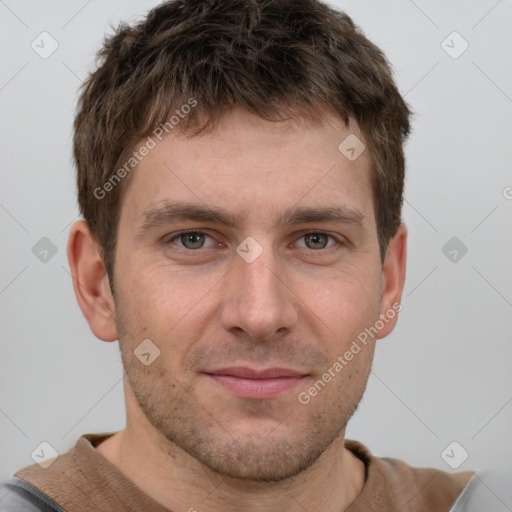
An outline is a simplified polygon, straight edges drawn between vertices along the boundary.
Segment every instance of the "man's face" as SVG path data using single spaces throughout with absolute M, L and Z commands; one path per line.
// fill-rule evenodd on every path
M 169 136 L 148 153 L 135 170 L 123 201 L 115 259 L 115 310 L 119 340 L 128 381 L 128 414 L 144 415 L 162 440 L 174 443 L 211 469 L 229 476 L 256 480 L 288 478 L 311 465 L 342 432 L 361 398 L 370 370 L 374 346 L 372 339 L 307 403 L 298 399 L 349 349 L 354 339 L 379 319 L 382 276 L 369 173 L 369 156 L 367 150 L 351 162 L 337 148 L 351 132 L 362 138 L 356 128 L 349 129 L 338 119 L 329 115 L 322 126 L 283 126 L 236 111 L 225 117 L 216 133 L 188 139 Z M 234 222 L 228 226 L 217 218 L 196 220 L 162 215 L 166 205 L 182 205 L 220 211 Z M 249 368 L 257 371 L 278 368 L 296 371 L 301 377 L 257 380 L 230 376 L 228 367 Z M 161 351 L 159 357 L 146 367 L 133 352 L 147 338 Z M 292 216 L 298 209 L 324 210 L 341 208 L 342 218 L 326 220 Z M 171 239 L 186 229 L 196 233 Z

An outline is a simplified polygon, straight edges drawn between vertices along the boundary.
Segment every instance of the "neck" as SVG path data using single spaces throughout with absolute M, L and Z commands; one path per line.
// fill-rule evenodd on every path
M 302 512 L 306 510 L 322 510 L 326 512 L 339 512 L 346 509 L 360 493 L 364 485 L 365 473 L 364 463 L 344 447 L 344 431 L 312 466 L 298 475 L 279 482 L 258 482 L 227 477 L 214 472 L 159 434 L 149 424 L 133 426 L 128 422 L 127 427 L 99 445 L 96 449 L 150 497 L 168 509 L 213 512 L 242 509 L 248 512 Z

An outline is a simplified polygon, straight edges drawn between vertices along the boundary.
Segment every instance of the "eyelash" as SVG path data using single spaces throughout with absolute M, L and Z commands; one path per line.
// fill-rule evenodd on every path
M 330 252 L 333 250 L 339 250 L 340 246 L 346 245 L 346 242 L 341 239 L 330 234 L 322 231 L 309 231 L 301 234 L 298 240 L 308 235 L 315 234 L 319 234 L 327 237 L 335 241 L 336 245 L 329 247 L 321 249 L 310 249 L 306 247 L 301 249 L 308 250 L 315 253 L 322 253 Z M 213 239 L 213 237 L 207 233 L 207 232 L 195 229 L 188 230 L 182 231 L 165 240 L 165 244 L 170 244 L 177 240 L 182 236 L 188 234 L 200 234 L 205 235 Z M 185 247 L 178 246 L 180 250 L 188 252 L 195 252 L 199 253 L 208 248 L 189 249 Z

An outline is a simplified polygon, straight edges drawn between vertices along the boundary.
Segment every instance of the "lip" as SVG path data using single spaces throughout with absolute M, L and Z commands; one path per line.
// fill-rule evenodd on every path
M 247 367 L 225 367 L 227 368 L 218 369 L 206 372 L 204 372 L 213 375 L 225 375 L 248 379 L 270 379 L 282 377 L 300 377 L 305 376 L 305 374 L 295 370 L 277 367 L 268 368 L 263 370 L 258 370 Z
M 303 373 L 293 370 L 284 368 L 269 368 L 262 370 L 257 370 L 246 367 L 229 367 L 205 372 L 205 375 L 224 388 L 243 398 L 262 399 L 267 399 L 274 398 L 296 387 L 307 375 Z

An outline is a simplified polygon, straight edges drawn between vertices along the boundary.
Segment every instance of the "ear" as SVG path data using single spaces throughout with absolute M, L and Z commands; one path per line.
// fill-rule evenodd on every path
M 95 336 L 104 341 L 114 341 L 118 339 L 115 321 L 115 306 L 109 285 L 105 267 L 101 255 L 101 249 L 85 221 L 77 221 L 71 226 L 67 250 L 67 254 L 72 276 L 74 291 L 80 308 Z
M 380 303 L 379 308 L 380 314 L 380 318 L 383 319 L 384 326 L 375 337 L 379 339 L 383 338 L 392 332 L 398 319 L 398 313 L 401 309 L 401 299 L 404 285 L 406 268 L 407 240 L 407 229 L 405 225 L 401 224 L 396 233 L 390 241 L 387 248 L 382 270 L 382 279 Z

